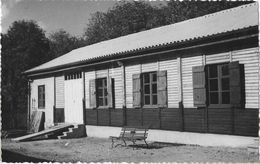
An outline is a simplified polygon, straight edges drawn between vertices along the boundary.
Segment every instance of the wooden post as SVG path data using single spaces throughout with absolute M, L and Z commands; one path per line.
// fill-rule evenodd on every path
M 54 75 L 54 99 L 53 112 L 55 114 L 56 100 L 56 78 Z M 56 116 L 53 115 L 53 120 L 54 118 L 53 123 L 54 125 L 55 123 L 55 119 L 58 119 L 54 117 Z
M 122 85 L 123 91 L 123 108 L 127 107 L 126 106 L 126 82 L 125 71 L 125 67 L 121 61 L 122 75 L 122 83 L 123 87 Z
M 208 116 L 208 107 L 206 106 L 204 110 L 205 110 L 204 113 L 204 120 L 205 124 L 204 122 L 205 129 L 205 133 L 208 133 L 209 129 L 208 131 L 209 127 Z
M 232 129 L 231 134 L 235 134 L 235 107 L 231 107 L 231 115 L 232 125 Z
M 53 121 L 55 125 L 56 122 L 56 118 L 57 120 L 55 112 L 55 105 L 53 105 L 53 115 L 54 117 L 53 116 L 54 119 Z
M 111 126 L 111 108 L 108 108 L 109 114 L 109 126 Z
M 143 121 L 144 123 L 143 119 L 144 121 L 143 114 L 143 110 L 145 109 L 141 108 L 141 126 L 144 126 L 143 123 L 144 125 Z
M 85 105 L 86 107 L 85 102 L 86 104 L 85 99 L 86 101 L 85 89 L 86 85 L 85 87 L 85 75 L 84 71 L 82 71 L 82 75 L 83 85 L 83 97 L 82 101 L 83 109 L 83 122 L 86 126 L 86 112 Z
M 159 114 L 158 113 L 159 116 L 159 129 L 162 129 L 161 122 L 161 112 L 162 108 L 159 108 L 159 112 L 158 110 Z
M 179 102 L 181 102 L 183 105 L 183 93 L 182 78 L 182 66 L 181 57 L 178 57 L 177 60 L 177 69 L 178 81 L 177 85 L 178 83 L 178 95 L 179 97 L 178 96 Z
M 86 114 L 85 103 L 85 99 L 83 97 L 82 101 L 83 109 L 83 124 L 87 125 L 86 124 Z
M 180 131 L 185 131 L 184 124 L 184 109 L 182 101 L 179 102 L 179 108 L 181 118 L 180 116 L 181 119 L 180 120 Z
M 29 78 L 28 83 L 28 104 L 27 119 L 27 131 L 29 131 L 30 127 L 30 122 L 31 118 L 30 114 L 31 116 L 31 83 Z
M 96 125 L 98 125 L 98 109 L 96 109 Z
M 127 126 L 127 115 L 126 110 L 128 109 L 124 108 L 123 109 L 123 126 Z

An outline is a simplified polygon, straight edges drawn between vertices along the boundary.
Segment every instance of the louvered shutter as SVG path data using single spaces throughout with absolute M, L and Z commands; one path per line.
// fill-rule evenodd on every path
M 110 77 L 108 77 L 107 80 L 107 88 L 108 96 L 107 94 L 108 102 L 108 106 L 109 108 L 113 108 L 113 84 L 112 80 L 114 80 Z
M 193 94 L 194 106 L 199 107 L 205 107 L 207 103 L 206 102 L 207 99 L 206 94 L 206 81 L 205 66 L 196 66 L 192 68 L 193 86 Z
M 90 108 L 96 108 L 97 104 L 96 103 L 96 81 L 97 80 L 93 79 L 89 81 L 89 85 L 90 89 L 89 87 L 90 93 L 89 92 L 90 95 Z
M 242 94 L 241 77 L 241 71 L 240 67 L 239 62 L 232 62 L 229 64 L 230 82 L 230 104 L 234 107 L 241 107 L 241 106 L 243 102 Z
M 141 106 L 141 74 L 133 74 L 132 78 L 133 76 L 133 107 L 136 108 L 140 108 Z
M 157 80 L 158 78 L 157 83 L 158 81 L 157 85 L 157 89 L 158 105 L 160 107 L 167 107 L 167 71 L 158 71 L 157 76 Z

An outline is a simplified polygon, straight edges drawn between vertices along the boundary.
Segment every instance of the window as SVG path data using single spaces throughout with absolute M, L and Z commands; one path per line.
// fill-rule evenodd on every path
M 193 88 L 193 98 L 194 106 L 199 107 L 205 107 L 209 105 L 211 107 L 243 107 L 245 103 L 245 97 L 243 87 L 244 89 L 244 72 L 243 65 L 236 61 L 237 62 L 224 63 L 202 66 L 196 66 L 192 68 Z
M 38 108 L 45 108 L 45 86 L 44 85 L 40 85 L 39 87 L 38 85 Z
M 95 107 L 104 108 L 113 108 L 114 106 L 114 79 L 113 79 L 109 77 L 107 77 L 103 78 L 93 79 L 89 81 L 89 92 L 90 90 L 89 98 L 90 108 L 97 108 Z
M 230 104 L 230 87 L 229 82 L 230 84 L 229 73 L 229 68 L 228 64 L 223 64 L 219 65 L 209 65 L 207 70 L 208 74 L 208 90 L 209 100 L 209 104 Z
M 146 73 L 142 74 L 143 88 L 143 93 L 142 93 L 143 95 L 144 105 L 157 105 L 157 73 L 155 72 L 149 72 L 151 73 Z
M 134 108 L 149 107 L 167 107 L 167 71 L 158 71 L 156 72 L 150 72 L 138 74 L 133 74 L 133 106 Z
M 102 79 L 97 79 L 96 83 L 97 93 L 97 106 L 107 106 L 108 104 L 108 99 L 107 95 L 108 97 L 107 84 L 107 78 L 100 78 Z

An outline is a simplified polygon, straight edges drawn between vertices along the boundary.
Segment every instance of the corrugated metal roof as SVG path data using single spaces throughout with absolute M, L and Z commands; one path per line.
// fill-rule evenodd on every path
M 156 28 L 149 30 L 136 33 L 105 41 L 100 42 L 95 44 L 76 49 L 66 54 L 41 65 L 27 71 L 25 72 L 27 73 L 49 68 L 68 64 L 82 61 L 97 58 L 101 58 L 105 56 L 128 52 L 140 49 L 144 49 L 179 42 L 195 39 L 201 38 L 213 35 L 232 31 L 246 28 L 258 25 L 258 6 L 256 2 L 249 4 L 211 14 L 196 18 L 177 23 Z

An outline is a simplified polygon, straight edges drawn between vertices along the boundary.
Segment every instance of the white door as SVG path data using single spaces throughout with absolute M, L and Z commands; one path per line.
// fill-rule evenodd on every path
M 83 82 L 81 78 L 77 79 L 65 80 L 64 84 L 65 106 L 65 122 L 68 123 L 75 123 L 82 124 L 83 122 L 83 106 L 82 102 L 83 96 Z

